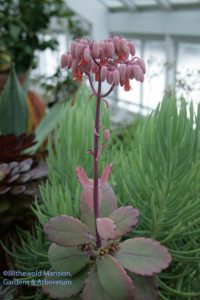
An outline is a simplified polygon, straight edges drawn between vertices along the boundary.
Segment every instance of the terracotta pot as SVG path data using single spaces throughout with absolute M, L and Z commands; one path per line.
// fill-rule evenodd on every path
M 5 86 L 7 80 L 9 76 L 9 73 L 7 72 L 3 72 L 1 73 L 0 74 L 0 93 L 2 92 Z M 22 86 L 25 82 L 27 78 L 27 73 L 22 73 L 17 75 L 20 83 L 21 83 Z

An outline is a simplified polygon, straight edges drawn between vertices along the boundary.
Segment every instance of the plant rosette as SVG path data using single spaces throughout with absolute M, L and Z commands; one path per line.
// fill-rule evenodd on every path
M 93 156 L 93 179 L 89 179 L 86 173 L 82 167 L 76 167 L 77 178 L 82 187 L 80 203 L 81 220 L 67 215 L 63 215 L 52 218 L 44 226 L 44 230 L 49 240 L 53 242 L 49 249 L 48 254 L 53 272 L 66 272 L 71 274 L 71 285 L 66 286 L 64 282 L 70 279 L 65 276 L 45 276 L 46 283 L 42 290 L 54 299 L 70 299 L 74 296 L 78 299 L 93 300 L 95 295 L 95 300 L 157 300 L 157 288 L 154 275 L 168 267 L 171 261 L 171 256 L 166 248 L 150 238 L 139 237 L 127 239 L 123 239 L 138 224 L 139 211 L 131 206 L 118 207 L 116 197 L 113 190 L 108 181 L 112 168 L 112 164 L 107 165 L 104 169 L 100 178 L 98 174 L 98 162 L 105 144 L 99 145 L 100 131 L 103 126 L 100 123 L 100 104 L 103 100 L 107 108 L 108 104 L 104 98 L 110 94 L 114 87 L 120 84 L 127 91 L 131 89 L 130 80 L 134 79 L 143 82 L 145 70 L 144 62 L 135 56 L 135 47 L 130 41 L 120 37 L 111 37 L 100 43 L 86 40 L 79 40 L 72 42 L 71 51 L 63 55 L 61 59 L 61 66 L 72 70 L 72 74 L 75 80 L 81 81 L 84 75 L 88 78 L 93 94 L 96 98 L 96 106 L 94 136 L 94 149 L 86 151 Z M 102 94 L 102 83 L 105 79 L 111 86 L 107 93 Z M 110 134 L 109 130 L 105 129 L 103 135 L 105 142 L 109 140 Z M 96 90 L 94 81 L 99 82 Z

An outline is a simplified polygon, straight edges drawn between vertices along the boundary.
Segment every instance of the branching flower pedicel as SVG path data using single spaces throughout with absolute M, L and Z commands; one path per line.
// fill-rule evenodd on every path
M 111 163 L 105 167 L 100 178 L 98 172 L 98 161 L 104 145 L 99 145 L 100 129 L 100 105 L 103 100 L 108 107 L 107 101 L 103 98 L 110 94 L 115 86 L 120 84 L 126 91 L 130 90 L 130 80 L 134 79 L 143 82 L 145 70 L 144 62 L 140 59 L 135 57 L 135 48 L 131 42 L 121 37 L 111 37 L 102 42 L 79 40 L 72 42 L 71 51 L 62 55 L 61 66 L 70 69 L 75 80 L 82 81 L 83 76 L 88 77 L 93 94 L 96 98 L 96 106 L 94 136 L 94 149 L 86 151 L 93 156 L 93 179 L 89 179 L 86 173 L 82 167 L 77 167 L 76 172 L 78 180 L 83 188 L 80 201 L 81 221 L 71 216 L 64 215 L 52 218 L 44 226 L 44 230 L 48 237 L 53 243 L 49 248 L 48 255 L 52 266 L 52 270 L 56 272 L 67 272 L 72 274 L 72 286 L 52 284 L 52 280 L 58 280 L 62 278 L 49 276 L 45 278 L 47 285 L 43 286 L 43 290 L 53 298 L 70 299 L 76 295 L 76 299 L 91 300 L 118 300 L 157 300 L 156 284 L 153 275 L 168 267 L 171 257 L 167 249 L 152 239 L 140 237 L 128 239 L 121 241 L 122 237 L 126 236 L 138 224 L 139 211 L 131 206 L 122 207 L 118 208 L 117 199 L 112 188 L 108 182 L 112 167 Z M 107 92 L 102 93 L 102 81 L 106 81 L 110 86 Z M 105 129 L 103 134 L 105 141 L 109 140 L 110 134 L 109 129 Z M 98 81 L 95 89 L 94 81 Z M 63 280 L 67 279 L 64 275 Z

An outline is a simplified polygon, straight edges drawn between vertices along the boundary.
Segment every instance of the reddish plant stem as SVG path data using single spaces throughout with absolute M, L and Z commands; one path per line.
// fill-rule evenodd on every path
M 95 224 L 96 240 L 96 244 L 97 248 L 100 248 L 102 243 L 101 240 L 101 239 L 98 233 L 97 226 L 97 218 L 99 218 L 99 195 L 98 191 L 99 187 L 98 188 L 99 183 L 98 182 L 98 159 L 99 139 L 99 133 L 100 125 L 99 127 L 100 121 L 100 113 L 101 93 L 101 81 L 99 80 L 98 86 L 98 90 L 96 96 L 96 106 L 95 123 L 94 142 L 94 166 L 93 164 L 94 180 L 93 199 L 94 208 Z M 99 68 L 99 77 L 100 75 L 100 69 L 102 68 Z

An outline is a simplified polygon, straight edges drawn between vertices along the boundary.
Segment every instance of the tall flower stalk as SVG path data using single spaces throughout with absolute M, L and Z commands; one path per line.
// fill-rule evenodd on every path
M 55 299 L 70 299 L 74 296 L 84 300 L 93 300 L 95 294 L 95 299 L 136 300 L 146 299 L 151 300 L 157 300 L 158 294 L 154 275 L 167 267 L 171 261 L 171 257 L 167 249 L 152 239 L 141 237 L 122 240 L 138 223 L 139 211 L 131 206 L 118 207 L 117 198 L 108 182 L 112 167 L 111 163 L 105 167 L 99 179 L 98 163 L 104 144 L 99 143 L 102 125 L 100 121 L 100 110 L 102 100 L 108 107 L 108 103 L 105 99 L 119 83 L 126 91 L 130 90 L 130 79 L 134 79 L 143 82 L 145 70 L 144 62 L 135 56 L 135 48 L 131 42 L 121 37 L 111 37 L 102 42 L 97 42 L 85 40 L 78 40 L 72 43 L 70 51 L 62 56 L 61 63 L 62 67 L 69 67 L 75 80 L 81 81 L 84 76 L 88 78 L 96 103 L 96 107 L 94 131 L 94 142 L 93 149 L 86 151 L 93 156 L 93 179 L 89 179 L 82 166 L 76 168 L 77 177 L 83 189 L 81 193 L 80 202 L 81 220 L 68 215 L 57 216 L 49 220 L 44 226 L 44 230 L 49 240 L 53 242 L 49 248 L 48 255 L 53 271 L 58 272 L 71 272 L 72 285 L 66 287 L 52 284 L 52 277 L 47 275 L 45 279 L 47 283 L 43 287 L 43 291 Z M 103 93 L 102 84 L 105 80 L 110 86 L 107 92 Z M 103 136 L 106 142 L 110 139 L 109 129 L 105 129 Z M 54 276 L 54 280 L 61 278 Z M 95 88 L 95 80 L 98 84 Z M 67 276 L 63 276 L 64 281 Z
M 84 75 L 88 78 L 93 95 L 96 97 L 96 108 L 94 134 L 94 149 L 89 153 L 93 155 L 93 202 L 95 221 L 96 243 L 97 248 L 100 248 L 102 243 L 97 228 L 97 220 L 99 217 L 99 185 L 98 162 L 103 146 L 104 145 L 99 145 L 100 129 L 100 113 L 101 101 L 105 102 L 106 106 L 108 106 L 107 101 L 103 98 L 108 96 L 116 86 L 120 85 L 124 87 L 125 91 L 129 91 L 131 89 L 130 82 L 131 79 L 135 79 L 142 82 L 144 81 L 145 65 L 142 59 L 135 57 L 135 48 L 132 42 L 121 37 L 113 36 L 101 42 L 89 41 L 84 39 L 78 40 L 72 42 L 70 51 L 62 55 L 61 60 L 61 66 L 66 67 L 72 71 L 73 78 L 78 81 L 82 81 Z M 102 84 L 105 80 L 111 86 L 106 93 L 102 94 Z M 98 84 L 96 89 L 94 85 L 94 79 Z

